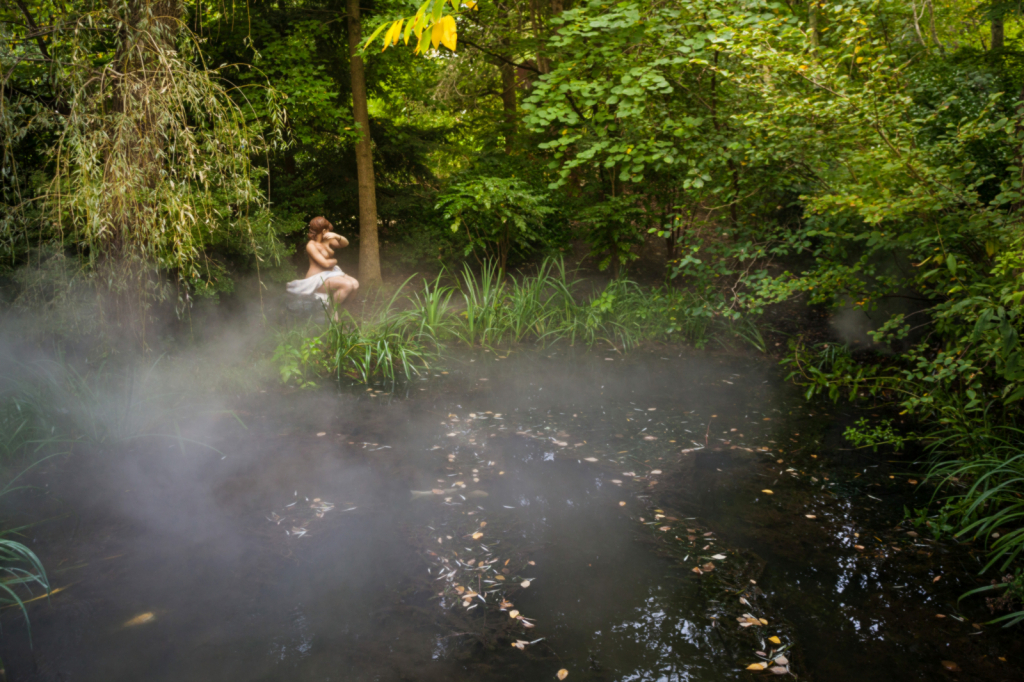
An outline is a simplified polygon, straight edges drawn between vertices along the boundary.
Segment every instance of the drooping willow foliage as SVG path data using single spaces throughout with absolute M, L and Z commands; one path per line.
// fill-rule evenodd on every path
M 176 289 L 181 303 L 208 284 L 211 274 L 208 250 L 218 245 L 259 262 L 280 257 L 261 185 L 262 167 L 253 163 L 280 141 L 281 107 L 264 107 L 265 120 L 254 120 L 243 93 L 221 76 L 229 66 L 210 68 L 202 61 L 197 36 L 186 27 L 180 0 L 115 0 L 93 3 L 50 24 L 52 32 L 35 48 L 4 52 L 0 127 L 4 149 L 4 175 L 12 179 L 0 238 L 4 252 L 16 255 L 20 243 L 76 251 L 87 275 L 134 308 Z M 44 177 L 27 178 L 14 167 L 12 150 L 28 135 L 46 135 Z M 34 69 L 49 86 L 49 102 L 20 90 L 10 75 Z

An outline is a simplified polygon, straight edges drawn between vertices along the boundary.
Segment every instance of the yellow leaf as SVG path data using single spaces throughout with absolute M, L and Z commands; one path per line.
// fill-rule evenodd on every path
M 150 622 L 156 617 L 153 612 L 145 612 L 125 622 L 122 627 L 133 627 Z
M 471 535 L 472 539 L 477 540 L 484 536 L 482 532 L 477 532 Z
M 423 32 L 425 25 L 423 20 L 425 11 L 425 4 L 417 12 L 413 20 L 414 32 L 418 40 Z
M 477 3 L 473 0 L 466 0 L 463 4 L 469 9 L 476 9 L 477 5 Z
M 764 489 L 766 490 L 762 490 L 763 493 L 768 494 L 773 494 L 773 491 L 768 489 Z
M 454 17 L 450 15 L 441 18 L 442 32 L 441 42 L 449 49 L 454 52 L 456 50 L 457 38 L 457 26 Z
M 781 640 L 777 636 L 773 636 L 768 638 L 768 640 L 772 643 L 777 645 L 781 644 Z
M 558 671 L 557 675 L 557 679 L 560 680 L 565 680 L 569 673 L 567 669 L 562 669 Z
M 517 610 L 511 610 L 509 613 L 510 618 L 515 619 L 518 617 L 520 612 Z
M 392 44 L 397 44 L 401 36 L 401 30 L 405 19 L 400 19 L 395 22 L 395 29 Z
M 431 31 L 431 44 L 434 49 L 436 49 L 440 43 L 443 36 L 444 28 L 443 21 L 438 21 L 433 24 Z
M 395 21 L 391 26 L 386 33 L 383 41 L 382 52 L 386 49 L 393 44 L 393 40 L 392 40 L 396 33 L 396 30 L 399 26 L 399 22 Z
M 753 663 L 747 666 L 746 670 L 757 671 L 764 670 L 765 666 L 761 663 Z

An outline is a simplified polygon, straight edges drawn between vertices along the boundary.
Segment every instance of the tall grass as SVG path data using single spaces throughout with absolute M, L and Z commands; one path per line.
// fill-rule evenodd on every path
M 987 560 L 979 573 L 995 568 L 1001 573 L 1006 572 L 1024 553 L 1024 477 L 1024 431 L 1014 427 L 994 425 L 980 417 L 970 422 L 950 418 L 930 445 L 931 461 L 927 476 L 936 486 L 932 499 L 943 501 L 934 524 L 941 528 L 948 528 L 957 537 L 978 541 L 987 551 Z M 1019 609 L 994 620 L 1010 626 L 1024 621 L 1024 609 L 1019 608 L 1024 600 L 1024 574 L 1018 569 L 1016 577 L 971 591 L 964 596 L 992 590 L 1007 589 L 1005 604 L 1016 602 Z
M 466 266 L 460 274 L 442 273 L 432 280 L 423 280 L 420 289 L 406 293 L 407 280 L 369 317 L 359 321 L 347 314 L 323 328 L 288 333 L 274 354 L 283 380 L 310 386 L 315 376 L 349 377 L 367 383 L 379 379 L 394 381 L 411 377 L 427 369 L 430 359 L 450 343 L 488 347 L 533 343 L 545 345 L 561 342 L 589 347 L 602 342 L 624 351 L 647 341 L 685 341 L 701 347 L 715 329 L 709 306 L 697 295 L 667 287 L 649 289 L 625 279 L 613 279 L 598 294 L 587 296 L 576 292 L 581 283 L 561 259 L 547 259 L 534 273 L 509 278 L 494 263 L 484 263 L 478 274 Z M 740 330 L 747 338 L 760 338 L 752 326 Z

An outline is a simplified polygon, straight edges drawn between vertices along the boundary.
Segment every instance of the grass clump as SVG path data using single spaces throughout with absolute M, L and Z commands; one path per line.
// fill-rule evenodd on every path
M 405 293 L 411 277 L 370 317 L 359 322 L 346 313 L 325 328 L 314 327 L 286 332 L 273 355 L 283 381 L 303 386 L 314 385 L 316 377 L 350 378 L 364 383 L 408 379 L 428 369 L 430 361 L 450 345 L 494 347 L 533 343 L 544 346 L 560 342 L 589 347 L 602 342 L 627 351 L 646 341 L 682 341 L 701 347 L 706 344 L 716 324 L 712 307 L 696 294 L 667 287 L 648 289 L 626 279 L 613 279 L 598 293 L 586 297 L 577 291 L 581 284 L 559 259 L 548 259 L 532 274 L 510 278 L 494 263 L 485 262 L 477 274 L 466 265 L 461 273 L 424 280 L 420 289 Z

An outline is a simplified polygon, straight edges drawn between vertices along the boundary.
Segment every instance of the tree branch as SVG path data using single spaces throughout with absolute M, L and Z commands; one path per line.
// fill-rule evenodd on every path
M 26 19 L 27 23 L 33 32 L 37 33 L 35 40 L 43 56 L 49 61 L 51 58 L 42 35 L 29 10 L 22 0 L 15 0 L 15 2 L 21 10 Z

